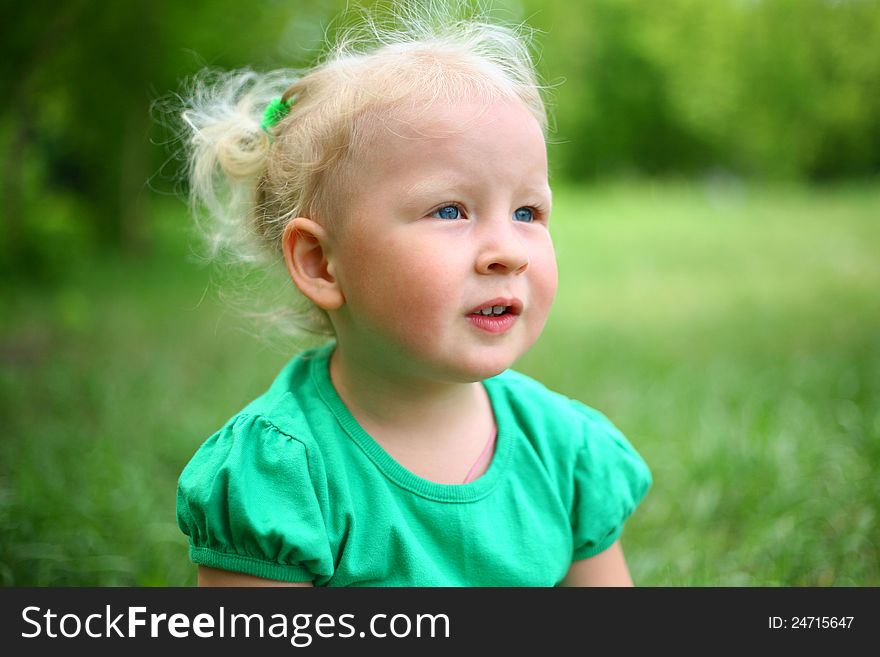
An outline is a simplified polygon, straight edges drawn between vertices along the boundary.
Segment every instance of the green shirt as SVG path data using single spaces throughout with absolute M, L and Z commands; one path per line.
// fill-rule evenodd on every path
M 180 475 L 177 497 L 177 523 L 190 540 L 190 557 L 195 563 L 270 579 L 330 586 L 553 586 L 563 579 L 572 561 L 590 557 L 606 549 L 620 536 L 624 523 L 651 486 L 651 471 L 623 435 L 599 412 L 552 391 L 527 376 L 510 370 L 484 381 L 498 429 L 495 454 L 485 474 L 468 484 L 440 484 L 420 478 L 399 464 L 361 428 L 337 394 L 329 375 L 329 361 L 335 342 L 299 354 L 286 365 L 268 391 L 247 406 L 202 445 Z

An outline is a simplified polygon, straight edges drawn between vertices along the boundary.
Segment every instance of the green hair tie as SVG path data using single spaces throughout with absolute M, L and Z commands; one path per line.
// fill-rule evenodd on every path
M 261 128 L 267 132 L 285 117 L 288 115 L 293 104 L 291 100 L 284 101 L 281 97 L 277 97 L 269 103 L 264 112 L 261 124 Z

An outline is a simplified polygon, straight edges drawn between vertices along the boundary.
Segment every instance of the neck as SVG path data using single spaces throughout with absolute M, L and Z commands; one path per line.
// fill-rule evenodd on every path
M 478 418 L 491 420 L 491 409 L 487 415 L 488 398 L 480 382 L 463 383 L 431 380 L 388 369 L 381 364 L 358 358 L 337 344 L 330 362 L 331 379 L 338 393 L 354 416 L 368 432 L 390 434 L 405 433 L 410 436 L 428 436 L 442 434 L 464 427 L 473 427 Z

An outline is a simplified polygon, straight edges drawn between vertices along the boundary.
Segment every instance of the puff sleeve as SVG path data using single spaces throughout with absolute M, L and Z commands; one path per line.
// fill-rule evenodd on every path
M 325 581 L 332 575 L 332 555 L 319 497 L 320 484 L 310 472 L 308 453 L 305 444 L 285 434 L 260 416 L 238 416 L 203 444 L 184 469 L 179 479 L 176 505 L 178 525 L 189 538 L 191 560 L 198 564 L 280 581 L 299 582 L 316 580 Z
M 583 430 L 582 441 L 575 463 L 573 504 L 571 514 L 573 537 L 573 561 L 591 557 L 607 549 L 619 538 L 626 520 L 645 496 L 652 483 L 651 473 L 646 463 L 624 436 L 602 413 L 577 402 L 573 402 L 581 417 Z

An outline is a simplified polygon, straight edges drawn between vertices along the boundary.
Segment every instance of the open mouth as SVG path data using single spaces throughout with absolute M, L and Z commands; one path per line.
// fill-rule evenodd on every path
M 477 328 L 490 333 L 501 333 L 507 330 L 513 325 L 523 308 L 522 302 L 515 298 L 498 298 L 486 302 L 475 308 L 467 315 L 467 319 Z

